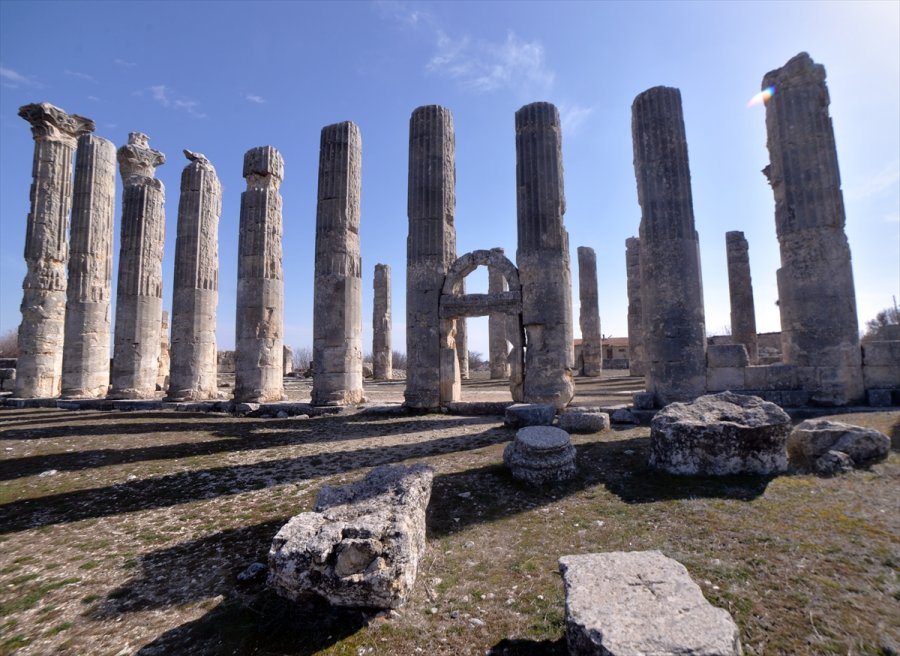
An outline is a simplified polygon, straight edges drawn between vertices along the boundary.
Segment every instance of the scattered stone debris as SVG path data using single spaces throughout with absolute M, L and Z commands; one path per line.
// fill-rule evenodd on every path
M 855 467 L 866 467 L 887 457 L 890 450 L 890 438 L 877 430 L 869 429 L 840 422 L 821 419 L 811 419 L 803 422 L 794 428 L 787 441 L 788 456 L 791 466 L 803 471 L 812 471 L 818 474 L 828 476 L 845 472 Z
M 610 428 L 610 415 L 595 408 L 572 408 L 560 413 L 558 421 L 559 428 L 569 433 L 574 433 L 578 434 L 587 433 L 596 433 Z
M 556 411 L 553 405 L 545 404 L 535 404 L 517 403 L 507 407 L 505 411 L 505 426 L 512 428 L 520 428 L 530 426 L 549 426 L 553 421 Z

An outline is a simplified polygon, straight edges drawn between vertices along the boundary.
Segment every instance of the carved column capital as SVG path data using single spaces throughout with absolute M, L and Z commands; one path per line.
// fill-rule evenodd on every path
M 76 114 L 67 114 L 64 110 L 45 102 L 25 105 L 19 108 L 18 115 L 31 124 L 33 137 L 37 141 L 45 140 L 62 142 L 73 148 L 77 145 L 78 136 L 95 131 L 95 121 Z

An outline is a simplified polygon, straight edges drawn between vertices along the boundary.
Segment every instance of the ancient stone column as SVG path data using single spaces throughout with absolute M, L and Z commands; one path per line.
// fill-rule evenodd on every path
M 640 248 L 640 242 L 638 238 L 633 237 L 626 240 L 626 261 L 628 313 L 629 371 L 632 376 L 645 376 L 645 362 L 643 338 L 641 291 Z
M 747 242 L 743 232 L 737 231 L 726 232 L 726 247 L 730 301 L 730 308 L 732 340 L 735 344 L 743 344 L 747 351 L 750 364 L 756 364 L 758 360 L 758 345 L 756 328 L 754 303 Z
M 248 150 L 244 156 L 243 175 L 247 182 L 247 188 L 241 196 L 238 254 L 238 285 L 236 297 L 235 401 L 257 403 L 281 400 L 283 396 L 283 313 L 284 301 L 282 251 L 282 200 L 279 189 L 284 173 L 284 163 L 281 155 L 273 146 L 262 146 Z
M 600 321 L 598 299 L 598 284 L 596 266 L 596 256 L 594 250 L 588 247 L 578 247 L 580 308 L 579 318 L 582 337 L 582 344 L 583 376 L 598 376 L 602 375 L 603 361 Z
M 639 202 L 642 209 L 640 228 L 641 303 L 646 367 L 646 387 L 658 408 L 674 401 L 688 401 L 704 394 L 706 387 L 706 339 L 698 238 L 694 224 L 688 155 L 679 89 L 656 86 L 638 95 L 632 106 L 632 126 L 635 170 Z
M 290 375 L 293 371 L 293 350 L 289 347 L 285 345 L 283 348 L 283 374 L 286 376 Z
M 467 323 L 464 317 L 456 318 L 456 326 L 455 345 L 459 362 L 460 378 L 466 380 L 470 378 L 469 367 L 467 331 Z M 463 284 L 463 291 L 460 293 L 465 293 Z
M 392 380 L 392 344 L 391 331 L 392 327 L 391 306 L 391 273 L 390 266 L 386 264 L 376 264 L 374 275 L 373 332 L 373 379 L 378 380 Z
M 549 103 L 534 103 L 523 107 L 516 114 L 516 158 L 518 237 L 517 261 L 522 289 L 523 322 L 526 335 L 526 357 L 524 387 L 524 398 L 527 403 L 549 403 L 558 408 L 566 407 L 575 392 L 572 377 L 574 364 L 571 287 L 568 235 L 563 220 L 565 205 L 560 120 L 557 108 Z
M 500 313 L 489 314 L 489 343 L 490 379 L 505 379 L 510 377 L 509 352 L 509 346 L 506 333 L 507 315 Z M 488 293 L 494 295 L 508 290 L 508 283 L 501 271 L 494 267 L 489 267 L 488 272 L 489 279 L 488 284 Z M 502 248 L 491 249 L 501 255 L 505 254 Z
M 15 396 L 25 398 L 53 397 L 60 394 L 61 387 L 66 297 L 66 267 L 68 255 L 68 222 L 72 199 L 72 158 L 79 136 L 94 131 L 94 122 L 81 116 L 66 114 L 62 109 L 46 103 L 24 105 L 18 114 L 31 124 L 35 146 L 33 160 L 33 180 L 30 193 L 31 207 L 27 219 L 25 250 L 27 272 L 23 282 L 22 319 L 18 332 L 19 354 L 16 369 Z
M 409 232 L 407 243 L 407 381 L 405 393 L 405 405 L 416 408 L 436 408 L 440 406 L 441 332 L 439 313 L 439 300 L 445 276 L 456 257 L 455 208 L 455 141 L 452 115 L 448 109 L 434 105 L 417 108 L 410 118 L 408 203 Z
M 149 147 L 148 135 L 136 132 L 129 134 L 128 144 L 120 148 L 117 155 L 123 186 L 122 217 L 115 323 L 114 348 L 110 398 L 154 398 L 158 379 L 161 333 L 162 303 L 162 265 L 165 230 L 164 185 L 154 177 L 156 168 L 165 162 L 164 154 Z
M 64 342 L 62 366 L 62 395 L 71 398 L 98 398 L 107 395 L 110 380 L 111 296 L 112 291 L 113 227 L 115 209 L 116 149 L 111 141 L 85 133 L 78 140 L 75 169 Z
M 166 310 L 161 312 L 159 353 L 157 371 L 156 390 L 168 390 L 169 384 L 171 365 L 169 332 L 170 326 L 169 314 Z
M 324 127 L 321 132 L 316 233 L 313 342 L 314 362 L 312 401 L 313 405 L 347 405 L 364 401 L 362 381 L 362 355 L 361 262 L 359 237 L 361 172 L 361 140 L 358 127 L 351 121 Z
M 172 400 L 196 400 L 217 398 L 217 372 L 216 323 L 219 266 L 218 253 L 218 226 L 222 204 L 221 186 L 214 167 L 204 155 L 185 150 L 184 154 L 190 163 L 182 171 L 176 243 L 172 321 L 171 358 L 168 392 L 168 398 Z
M 848 405 L 863 398 L 863 386 L 856 305 L 849 245 L 844 231 L 845 217 L 833 129 L 828 110 L 829 99 L 823 66 L 814 63 L 806 52 L 793 57 L 784 67 L 765 74 L 763 88 L 774 87 L 775 92 L 766 105 L 767 144 L 771 163 L 764 171 L 774 192 L 776 231 L 780 246 L 781 266 L 777 273 L 783 357 L 784 363 L 810 369 L 802 376 L 815 404 Z

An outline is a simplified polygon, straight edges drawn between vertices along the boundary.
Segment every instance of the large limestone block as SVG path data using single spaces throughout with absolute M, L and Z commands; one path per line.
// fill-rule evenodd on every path
M 305 512 L 295 516 L 276 533 L 269 554 L 269 572 L 267 585 L 280 595 L 295 600 L 305 593 L 317 593 L 334 606 L 392 608 L 402 605 L 407 599 L 414 585 L 419 561 L 425 550 L 425 513 L 430 497 L 434 470 L 427 465 L 389 466 L 376 467 L 362 480 L 346 486 L 324 486 L 318 495 L 313 512 Z
M 673 474 L 688 475 L 775 474 L 787 470 L 786 442 L 791 429 L 791 418 L 778 406 L 754 396 L 723 392 L 718 394 L 702 396 L 690 403 L 674 403 L 667 406 L 654 417 L 651 423 L 651 466 Z
M 566 636 L 569 653 L 574 656 L 588 655 L 607 656 L 736 656 L 742 654 L 738 628 L 728 612 L 710 605 L 683 565 L 657 551 L 617 552 L 563 556 L 559 561 L 566 591 Z
M 528 403 L 518 403 L 510 405 L 506 408 L 505 413 L 504 422 L 507 427 L 514 428 L 520 428 L 528 426 L 542 426 L 552 424 L 556 411 L 553 405 L 548 404 Z
M 610 418 L 608 413 L 602 412 L 597 408 L 570 408 L 563 412 L 559 416 L 559 428 L 569 433 L 596 433 L 610 428 Z
M 834 473 L 835 452 L 845 454 L 850 458 L 849 466 L 863 467 L 885 459 L 889 453 L 891 442 L 889 437 L 876 430 L 823 419 L 811 419 L 801 423 L 792 431 L 788 439 L 787 447 L 790 464 L 798 469 L 823 473 Z
M 707 366 L 711 368 L 744 367 L 749 366 L 749 360 L 747 351 L 744 344 L 712 344 L 707 347 Z

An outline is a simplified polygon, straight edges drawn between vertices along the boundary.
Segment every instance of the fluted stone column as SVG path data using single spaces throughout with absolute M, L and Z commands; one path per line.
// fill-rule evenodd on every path
M 455 207 L 455 141 L 452 115 L 448 109 L 434 105 L 417 108 L 410 118 L 408 207 L 409 229 L 407 244 L 407 383 L 405 393 L 405 404 L 414 408 L 436 408 L 440 406 L 441 350 L 441 330 L 439 314 L 439 300 L 445 277 L 456 256 Z
M 456 326 L 455 345 L 459 362 L 460 378 L 465 381 L 470 378 L 469 367 L 467 329 L 467 323 L 465 317 L 460 317 L 456 319 Z M 461 294 L 464 294 L 465 285 L 463 283 Z
M 107 395 L 110 379 L 111 299 L 112 288 L 113 228 L 115 210 L 116 148 L 111 141 L 86 133 L 78 139 L 75 169 L 64 342 L 62 368 L 62 395 L 71 398 L 98 398 Z
M 282 200 L 279 189 L 284 173 L 284 163 L 281 155 L 273 146 L 251 148 L 244 156 L 243 175 L 247 182 L 247 188 L 241 196 L 238 254 L 238 283 L 236 299 L 235 401 L 261 403 L 283 399 L 283 319 L 284 297 L 282 254 Z
M 631 376 L 644 376 L 646 371 L 643 338 L 641 289 L 640 248 L 640 240 L 634 237 L 626 239 L 626 261 L 628 312 L 629 371 Z
M 111 398 L 155 398 L 159 367 L 162 309 L 162 264 L 165 232 L 164 185 L 154 177 L 156 168 L 165 162 L 164 154 L 149 147 L 148 135 L 136 132 L 129 134 L 128 144 L 120 148 L 117 155 L 123 186 L 122 220 L 117 291 Z
M 583 376 L 598 376 L 602 374 L 603 362 L 602 343 L 598 299 L 598 286 L 595 251 L 588 247 L 578 247 L 580 309 L 579 318 L 582 337 L 582 344 Z
M 726 235 L 726 248 L 730 302 L 730 309 L 732 341 L 736 344 L 743 344 L 747 351 L 750 364 L 756 364 L 758 360 L 758 342 L 755 319 L 755 312 L 747 241 L 742 231 L 728 231 Z
M 771 163 L 764 171 L 772 187 L 775 200 L 775 222 L 781 257 L 781 268 L 777 271 L 783 362 L 806 369 L 801 374 L 804 388 L 811 392 L 811 401 L 816 404 L 845 405 L 860 400 L 864 394 L 856 305 L 849 245 L 844 231 L 845 217 L 833 127 L 828 111 L 829 98 L 823 66 L 814 63 L 807 53 L 801 53 L 790 60 L 784 67 L 767 73 L 763 80 L 762 88 L 775 87 L 775 92 L 766 105 L 767 144 Z
M 361 140 L 358 127 L 351 121 L 324 127 L 321 132 L 316 233 L 313 345 L 315 367 L 313 375 L 312 401 L 313 405 L 347 405 L 364 401 L 362 381 L 362 357 L 361 262 L 359 238 L 361 171 Z
M 170 372 L 171 364 L 169 331 L 170 327 L 169 312 L 164 310 L 161 314 L 159 352 L 156 385 L 156 390 L 167 390 L 169 386 Z
M 18 115 L 31 124 L 35 145 L 32 170 L 33 180 L 30 193 L 31 207 L 27 218 L 25 256 L 27 271 L 23 284 L 22 319 L 18 332 L 18 355 L 14 395 L 24 398 L 55 397 L 61 392 L 66 294 L 66 267 L 68 256 L 68 223 L 72 200 L 72 158 L 79 136 L 94 131 L 94 121 L 69 113 L 48 103 L 24 105 Z
M 376 264 L 374 272 L 373 332 L 373 379 L 378 380 L 392 380 L 392 339 L 391 332 L 392 328 L 391 305 L 391 270 L 388 264 Z
M 704 394 L 706 389 L 706 337 L 698 238 L 694 223 L 688 156 L 680 94 L 676 88 L 654 87 L 638 95 L 632 106 L 632 125 L 635 169 L 639 202 L 641 207 L 640 242 L 641 291 L 647 391 L 653 394 L 657 408 L 675 401 L 688 401 Z
M 509 348 L 506 331 L 507 321 L 507 314 L 494 313 L 489 316 L 489 343 L 490 379 L 506 379 L 510 377 Z M 508 282 L 500 270 L 495 267 L 488 267 L 488 274 L 489 278 L 488 285 L 488 293 L 492 295 L 508 291 Z M 502 248 L 491 249 L 501 255 L 505 254 Z
M 558 408 L 566 407 L 575 392 L 572 377 L 574 365 L 571 284 L 568 235 L 563 222 L 565 207 L 560 119 L 557 108 L 549 103 L 534 103 L 523 107 L 516 114 L 516 158 L 518 237 L 517 261 L 522 289 L 523 321 L 527 342 L 524 387 L 524 400 L 529 403 L 549 403 Z
M 182 171 L 176 243 L 172 321 L 171 355 L 168 394 L 170 400 L 196 400 L 216 398 L 218 392 L 217 375 L 216 320 L 217 311 L 219 263 L 218 254 L 218 226 L 222 204 L 221 186 L 214 167 L 204 155 L 185 150 L 184 154 L 190 163 Z

